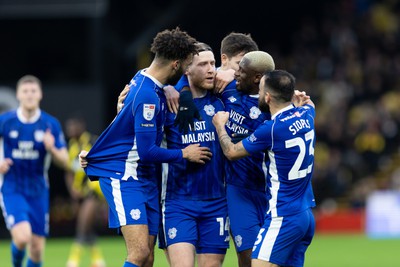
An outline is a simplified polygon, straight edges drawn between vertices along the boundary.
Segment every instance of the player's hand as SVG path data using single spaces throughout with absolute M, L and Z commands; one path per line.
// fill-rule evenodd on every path
M 118 97 L 117 108 L 117 113 L 119 113 L 122 109 L 124 105 L 124 103 L 123 103 L 130 89 L 129 85 L 125 85 L 124 89 L 121 92 Z
M 205 164 L 205 161 L 209 161 L 211 159 L 212 155 L 209 148 L 207 147 L 200 147 L 200 144 L 192 144 L 182 149 L 183 157 L 184 158 L 192 162 L 203 164 Z
M 230 70 L 218 70 L 215 77 L 215 85 L 214 92 L 217 93 L 222 93 L 225 88 L 228 84 L 234 80 L 234 75 L 235 71 L 232 69 L 228 69 Z
M 190 128 L 194 130 L 194 119 L 196 118 L 201 121 L 201 117 L 199 112 L 195 104 L 192 95 L 193 94 L 189 91 L 183 91 L 180 93 L 179 102 L 179 107 L 177 115 L 174 122 L 174 126 L 179 125 L 179 131 L 184 133 L 186 134 Z
M 179 93 L 173 86 L 169 85 L 168 85 L 164 87 L 163 86 L 163 90 L 167 100 L 167 103 L 169 111 L 174 113 L 176 114 L 178 113 L 179 103 L 179 98 L 180 94 Z
M 310 104 L 311 103 L 310 96 L 307 95 L 305 91 L 303 91 L 295 90 L 294 93 L 292 100 L 293 104 L 297 107 L 302 106 L 306 104 Z
M 12 159 L 8 158 L 3 159 L 5 160 L 0 161 L 0 174 L 4 174 L 7 173 L 11 165 L 13 165 L 13 163 Z
M 79 162 L 81 167 L 83 168 L 87 167 L 88 163 L 87 159 L 86 158 L 86 157 L 88 153 L 88 151 L 82 150 L 79 155 Z
M 212 121 L 214 125 L 217 129 L 225 125 L 227 122 L 229 118 L 229 112 L 222 111 L 218 111 L 213 117 Z
M 55 141 L 55 139 L 50 129 L 47 129 L 45 133 L 44 134 L 43 141 L 45 148 L 47 151 L 51 151 L 54 147 Z

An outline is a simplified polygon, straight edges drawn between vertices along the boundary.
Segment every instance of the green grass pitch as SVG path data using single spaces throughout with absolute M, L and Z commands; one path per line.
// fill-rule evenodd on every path
M 363 235 L 325 235 L 317 234 L 314 239 L 306 254 L 305 266 L 308 267 L 375 267 L 379 266 L 392 267 L 396 267 L 400 266 L 400 239 L 370 239 Z M 64 267 L 66 262 L 72 239 L 64 239 L 48 238 L 45 255 L 44 267 Z M 124 258 L 126 254 L 124 243 L 122 237 L 116 236 L 114 237 L 104 237 L 99 240 L 100 247 L 101 247 L 105 256 L 108 267 L 119 267 L 123 265 Z M 9 239 L 2 239 L 0 242 L 0 267 L 12 267 L 10 258 Z M 223 266 L 230 267 L 237 266 L 235 251 L 231 243 L 231 247 L 228 251 Z M 154 267 L 166 267 L 168 266 L 162 251 L 156 247 L 155 263 Z M 81 267 L 90 267 L 89 257 L 86 253 L 82 261 Z

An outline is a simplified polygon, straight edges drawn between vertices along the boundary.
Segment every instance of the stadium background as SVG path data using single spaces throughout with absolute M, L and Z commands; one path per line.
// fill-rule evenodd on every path
M 158 31 L 179 26 L 198 40 L 208 43 L 213 47 L 218 64 L 221 38 L 232 31 L 250 33 L 261 49 L 268 52 L 274 57 L 277 68 L 289 70 L 297 77 L 298 87 L 311 95 L 317 106 L 316 132 L 317 136 L 315 171 L 313 182 L 318 207 L 315 211 L 318 232 L 333 232 L 364 233 L 366 226 L 365 204 L 373 193 L 381 190 L 397 193 L 400 189 L 399 129 L 400 125 L 400 57 L 399 0 L 356 0 L 320 1 L 316 0 L 294 1 L 201 1 L 165 0 L 128 1 L 89 0 L 2 0 L 0 4 L 0 109 L 15 105 L 9 95 L 13 93 L 17 79 L 28 73 L 36 75 L 44 82 L 43 109 L 56 116 L 63 123 L 68 116 L 78 111 L 85 114 L 90 131 L 99 134 L 113 118 L 118 94 L 139 68 L 147 66 L 151 59 L 149 48 L 152 39 Z M 72 236 L 74 229 L 74 219 L 62 173 L 51 167 L 51 236 Z M 400 224 L 400 210 L 395 204 L 388 211 L 396 214 L 385 225 Z M 6 239 L 10 237 L 1 218 L 0 225 L 0 237 Z M 393 231 L 395 237 L 400 236 L 398 228 Z M 111 234 L 108 230 L 102 228 L 103 234 Z

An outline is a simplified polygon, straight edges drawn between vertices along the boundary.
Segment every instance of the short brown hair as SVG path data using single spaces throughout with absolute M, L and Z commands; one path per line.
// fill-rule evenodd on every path
M 27 83 L 34 83 L 38 84 L 40 88 L 42 88 L 42 84 L 40 80 L 40 79 L 33 75 L 24 75 L 24 76 L 20 78 L 17 82 L 17 88 L 19 88 L 22 84 Z
M 252 38 L 250 34 L 248 34 L 232 32 L 233 33 L 231 33 L 224 37 L 221 43 L 221 54 L 225 54 L 230 58 L 239 54 L 242 52 L 247 53 L 252 51 L 256 51 L 258 50 L 258 46 L 254 40 Z

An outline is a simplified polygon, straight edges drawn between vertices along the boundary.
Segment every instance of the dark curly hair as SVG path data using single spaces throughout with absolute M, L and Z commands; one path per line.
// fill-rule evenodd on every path
M 230 58 L 242 52 L 246 53 L 248 52 L 255 51 L 259 50 L 258 46 L 254 40 L 252 38 L 250 34 L 246 34 L 233 32 L 225 36 L 221 42 L 221 48 L 220 50 L 221 54 L 225 54 Z
M 175 29 L 169 30 L 165 30 L 158 33 L 153 40 L 151 47 L 151 51 L 158 57 L 169 60 L 181 60 L 186 59 L 189 55 L 197 53 L 196 40 L 184 31 L 180 30 L 177 26 Z

